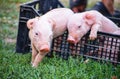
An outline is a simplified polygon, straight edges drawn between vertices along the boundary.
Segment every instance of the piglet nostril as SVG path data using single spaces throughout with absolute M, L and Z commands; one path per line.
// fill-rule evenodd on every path
M 73 39 L 69 39 L 68 37 L 67 41 L 72 44 L 75 44 L 75 40 Z
M 40 52 L 50 52 L 50 48 L 46 45 L 45 45 L 41 47 Z

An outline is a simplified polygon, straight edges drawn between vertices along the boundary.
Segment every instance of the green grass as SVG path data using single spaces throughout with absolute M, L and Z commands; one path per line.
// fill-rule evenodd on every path
M 5 50 L 1 50 L 0 59 L 0 75 L 1 73 L 0 78 L 3 79 L 111 79 L 112 76 L 117 76 L 119 79 L 120 77 L 119 73 L 120 69 L 119 67 L 115 67 L 110 64 L 101 63 L 93 61 L 94 60 L 89 60 L 88 63 L 84 63 L 86 62 L 82 59 L 84 58 L 77 58 L 75 59 L 71 57 L 70 56 L 69 60 L 62 60 L 62 59 L 58 57 L 50 58 L 45 57 L 38 67 L 39 68 L 32 68 L 30 62 L 31 55 L 30 53 L 22 55 L 22 54 L 13 53 L 13 51 L 9 49 L 4 49 Z M 9 46 L 7 47 L 9 48 Z
M 18 26 L 19 8 L 19 4 L 27 1 L 23 0 L 7 0 L 7 2 L 4 1 L 6 0 L 0 0 L 0 2 L 3 1 L 2 3 L 4 4 L 0 5 L 0 79 L 110 79 L 114 76 L 115 76 L 119 79 L 120 77 L 120 73 L 119 75 L 120 69 L 120 65 L 116 66 L 111 65 L 110 63 L 106 63 L 104 62 L 102 63 L 91 60 L 90 58 L 86 64 L 82 57 L 76 58 L 74 58 L 70 57 L 69 60 L 64 60 L 58 57 L 50 58 L 45 57 L 41 63 L 39 64 L 38 68 L 32 68 L 30 63 L 31 57 L 31 53 L 25 54 L 15 53 L 15 48 L 17 33 Z

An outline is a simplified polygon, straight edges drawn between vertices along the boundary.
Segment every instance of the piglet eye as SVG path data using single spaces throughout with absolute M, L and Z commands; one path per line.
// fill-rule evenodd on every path
M 38 35 L 38 33 L 35 33 L 35 35 Z
M 79 29 L 81 26 L 78 26 Z

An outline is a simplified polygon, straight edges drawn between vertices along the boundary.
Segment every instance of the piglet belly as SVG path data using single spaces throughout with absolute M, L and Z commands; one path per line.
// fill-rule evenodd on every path
M 67 31 L 67 23 L 69 15 L 68 17 L 68 15 L 64 15 L 62 18 L 60 15 L 60 18 L 53 18 L 56 24 L 54 31 L 53 29 L 54 37 L 56 37 L 62 35 L 65 31 L 66 29 Z
M 55 28 L 53 34 L 54 32 L 54 38 L 55 38 L 63 34 L 67 28 L 68 27 L 62 26 L 58 26 L 60 27 Z

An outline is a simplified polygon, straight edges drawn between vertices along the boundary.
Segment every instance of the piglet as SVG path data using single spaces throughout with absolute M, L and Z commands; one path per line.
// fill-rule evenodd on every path
M 40 17 L 38 17 L 31 19 L 27 21 L 27 26 L 29 29 L 29 36 L 31 41 L 32 53 L 32 58 L 31 62 L 33 67 L 37 67 L 45 55 L 49 52 L 50 52 L 50 49 L 51 43 L 53 39 L 54 38 L 58 36 L 63 34 L 66 31 L 67 27 L 67 23 L 70 16 L 74 14 L 73 13 L 70 9 L 64 8 L 56 8 L 58 9 L 54 9 L 48 12 Z
M 109 33 L 115 34 L 119 34 L 120 36 L 120 28 L 110 20 L 97 11 L 93 10 L 84 12 L 80 13 L 77 13 L 71 16 L 69 19 L 67 26 L 69 34 L 68 37 L 68 42 L 75 44 L 79 42 L 82 37 L 90 30 L 91 30 L 90 33 L 89 37 L 91 41 L 92 40 L 93 40 L 97 38 L 97 32 L 99 31 Z

